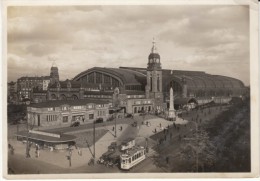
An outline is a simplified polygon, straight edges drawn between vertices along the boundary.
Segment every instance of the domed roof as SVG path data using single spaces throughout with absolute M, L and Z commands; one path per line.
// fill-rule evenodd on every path
M 160 60 L 160 55 L 157 53 L 150 53 L 148 58 L 149 60 L 155 58 L 159 58 Z

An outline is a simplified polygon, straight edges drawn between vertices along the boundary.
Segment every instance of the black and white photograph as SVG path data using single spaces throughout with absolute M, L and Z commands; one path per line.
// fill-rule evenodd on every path
M 205 177 L 259 177 L 259 149 L 258 60 L 255 56 L 258 50 L 252 51 L 257 35 L 252 33 L 259 25 L 252 26 L 253 18 L 258 12 L 258 1 L 245 1 L 217 4 L 208 3 L 198 4 L 137 3 L 133 4 L 98 3 L 72 4 L 7 4 L 5 8 L 6 29 L 3 33 L 6 41 L 3 69 L 3 128 L 3 154 L 5 154 L 6 178 L 22 178 L 17 176 L 30 176 L 35 179 L 50 175 L 55 178 L 95 178 L 108 174 L 113 178 L 129 178 L 133 175 L 137 178 L 161 177 L 174 178 L 177 173 L 184 177 L 198 177 L 201 173 Z

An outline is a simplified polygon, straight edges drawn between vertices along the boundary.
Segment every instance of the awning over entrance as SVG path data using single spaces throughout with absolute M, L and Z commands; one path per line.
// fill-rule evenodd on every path
M 28 138 L 34 140 L 47 142 L 52 143 L 66 143 L 72 141 L 74 141 L 77 137 L 72 135 L 64 134 L 58 134 L 45 132 L 39 131 L 39 133 L 36 132 L 38 131 L 28 133 L 28 131 L 23 131 L 16 134 L 17 137 L 27 138 L 28 135 Z

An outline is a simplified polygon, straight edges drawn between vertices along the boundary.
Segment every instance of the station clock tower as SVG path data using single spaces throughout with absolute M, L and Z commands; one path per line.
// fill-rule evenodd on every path
M 162 82 L 162 71 L 160 59 L 160 56 L 157 51 L 156 44 L 155 40 L 153 40 L 153 45 L 151 51 L 151 52 L 148 57 L 147 74 L 147 80 L 146 93 L 146 97 L 149 98 L 154 99 L 154 110 L 159 112 L 162 111 L 163 105 L 163 101 Z

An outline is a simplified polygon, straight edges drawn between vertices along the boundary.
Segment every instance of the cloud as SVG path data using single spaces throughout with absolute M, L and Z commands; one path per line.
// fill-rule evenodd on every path
M 10 55 L 8 62 L 10 69 L 20 68 L 26 70 L 21 72 L 7 71 L 15 79 L 27 72 L 40 73 L 44 74 L 43 70 L 39 70 L 36 65 L 44 67 L 45 74 L 49 75 L 49 70 L 51 63 L 48 59 L 49 55 L 54 55 L 58 57 L 56 63 L 59 67 L 61 79 L 74 77 L 78 73 L 94 66 L 107 67 L 132 66 L 141 67 L 147 67 L 147 58 L 150 53 L 152 38 L 156 37 L 158 49 L 161 56 L 162 67 L 166 68 L 188 70 L 198 70 L 216 74 L 232 74 L 238 77 L 243 74 L 243 81 L 249 83 L 249 15 L 248 6 L 197 6 L 72 6 L 12 7 L 8 8 L 8 55 Z M 21 57 L 21 61 L 14 61 L 13 55 Z M 238 67 L 239 64 L 244 66 Z

